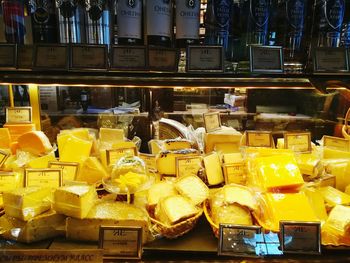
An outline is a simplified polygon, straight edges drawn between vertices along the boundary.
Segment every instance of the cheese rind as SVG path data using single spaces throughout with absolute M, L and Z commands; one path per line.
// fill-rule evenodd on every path
M 163 141 L 163 145 L 166 151 L 167 150 L 176 150 L 187 149 L 191 148 L 191 143 L 189 140 L 183 139 L 168 139 Z
M 6 215 L 25 221 L 27 221 L 44 212 L 51 208 L 52 200 L 52 194 L 51 189 L 47 188 L 42 188 L 33 186 L 33 187 L 20 188 L 13 190 L 9 192 L 4 192 L 3 195 L 4 208 Z
M 216 185 L 220 184 L 224 182 L 224 177 L 222 171 L 220 160 L 218 154 L 214 152 L 204 157 L 203 159 L 205 167 L 206 175 L 208 181 L 208 185 Z
M 26 133 L 25 133 L 18 138 L 18 145 L 21 150 L 29 152 L 35 155 L 41 155 L 49 152 L 53 150 L 52 146 L 47 136 L 41 131 L 31 131 Z
M 85 218 L 90 210 L 96 202 L 97 198 L 97 194 L 94 186 L 82 185 L 73 185 L 67 186 L 57 188 L 54 194 L 54 209 L 58 212 L 68 216 L 71 216 L 77 218 Z

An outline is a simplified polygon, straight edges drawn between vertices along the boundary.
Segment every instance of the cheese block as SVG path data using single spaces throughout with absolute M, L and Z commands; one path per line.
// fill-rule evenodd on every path
M 326 221 L 328 216 L 325 204 L 325 201 L 321 193 L 316 189 L 312 187 L 307 187 L 303 189 L 303 191 L 308 198 L 309 201 L 317 217 L 321 222 L 325 222 Z
M 208 183 L 208 185 L 216 185 L 220 184 L 224 182 L 224 178 L 220 162 L 219 155 L 215 152 L 212 153 L 204 157 L 203 159 L 205 167 L 206 175 Z
M 9 131 L 11 138 L 12 142 L 17 141 L 19 137 L 23 134 L 31 131 L 35 131 L 35 124 L 31 123 L 25 124 L 11 124 L 8 123 L 4 124 L 3 128 L 7 128 Z
M 8 128 L 0 128 L 0 149 L 5 149 L 10 148 L 10 145 L 12 141 L 11 140 L 10 133 Z
M 158 154 L 156 159 L 157 169 L 159 173 L 159 174 L 168 175 L 175 175 L 176 173 L 176 157 L 181 157 L 194 155 L 198 154 L 198 151 L 194 149 L 181 149 L 183 150 L 169 151 L 162 151 Z
M 336 205 L 331 211 L 327 220 L 325 224 L 325 226 L 331 229 L 333 233 L 334 233 L 339 236 L 343 237 L 348 236 L 350 235 L 350 207 L 341 205 Z
M 95 204 L 91 209 L 85 219 L 80 219 L 68 217 L 66 223 L 66 237 L 69 239 L 87 241 L 99 241 L 99 229 L 101 225 L 106 226 L 125 226 L 123 227 L 131 226 L 142 227 L 143 244 L 152 239 L 149 229 L 149 221 L 147 213 L 143 210 L 133 205 L 120 202 L 111 202 L 103 201 Z
M 231 134 L 210 133 L 206 133 L 204 137 L 205 149 L 205 153 L 209 153 L 215 150 L 216 151 L 220 151 L 223 153 L 230 153 L 239 152 L 240 143 L 242 135 L 238 132 L 235 132 Z
M 349 184 L 350 184 L 349 174 L 350 170 L 348 167 L 349 166 L 348 162 L 341 162 L 337 163 L 332 163 L 327 165 L 326 170 L 328 174 L 335 176 L 335 186 L 338 190 L 343 191 L 344 191 L 346 186 Z
M 319 191 L 322 195 L 328 207 L 333 207 L 337 205 L 350 205 L 350 195 L 344 193 L 340 191 L 335 188 L 330 186 L 325 186 L 327 187 L 322 187 L 318 189 Z
M 120 141 L 124 141 L 124 131 L 123 129 L 105 128 L 101 127 L 99 132 L 99 136 L 100 142 L 110 143 L 112 144 Z
M 55 155 L 54 151 L 53 151 L 48 154 L 31 160 L 27 163 L 27 166 L 30 168 L 48 168 L 49 162 L 52 161 L 56 161 Z
M 159 140 L 158 140 L 153 139 L 148 142 L 148 147 L 151 154 L 157 154 L 163 150 L 164 150 L 163 147 L 163 141 Z
M 257 208 L 257 202 L 252 191 L 247 187 L 239 185 L 231 184 L 230 185 L 226 185 L 222 188 L 224 197 L 224 203 L 227 204 L 238 204 L 242 206 L 246 207 L 252 210 L 256 210 Z
M 92 147 L 92 141 L 84 140 L 74 136 L 70 136 L 67 140 L 64 145 L 64 148 L 59 152 L 60 156 L 60 161 L 63 162 L 74 162 L 83 163 L 90 155 L 90 154 Z
M 323 150 L 323 158 L 326 159 L 350 159 L 350 152 L 346 151 L 339 150 L 330 148 L 328 147 L 324 147 Z
M 245 207 L 243 207 L 237 204 L 232 204 L 230 205 L 220 206 L 213 211 L 213 215 L 212 215 L 214 223 L 218 224 L 217 225 L 221 224 L 225 224 L 246 225 L 253 225 L 252 218 L 250 211 Z
M 240 163 L 242 163 L 244 161 L 241 153 L 226 153 L 228 154 L 223 154 L 223 159 L 222 157 L 223 163 L 227 164 Z
M 300 170 L 303 175 L 307 175 L 310 179 L 315 178 L 321 175 L 324 170 L 324 168 L 319 157 L 314 153 L 303 153 L 296 156 L 297 163 Z
M 0 196 L 4 191 L 9 192 L 14 190 L 18 188 L 23 186 L 23 174 L 20 172 L 8 171 L 10 172 L 6 172 L 2 175 L 0 175 Z
M 201 211 L 188 199 L 180 195 L 173 195 L 164 198 L 160 200 L 156 207 L 155 212 L 155 216 L 158 220 L 167 225 L 172 225 L 180 222 L 181 221 L 194 216 Z
M 57 143 L 59 151 L 60 151 L 64 148 L 65 144 L 69 138 L 74 137 L 84 140 L 90 141 L 90 138 L 88 129 L 84 128 L 75 128 L 77 129 L 61 130 L 60 132 L 57 136 Z
M 44 212 L 51 208 L 52 198 L 52 193 L 50 188 L 43 188 L 32 186 L 33 187 L 18 188 L 9 192 L 4 192 L 3 195 L 4 208 L 6 215 L 25 221 L 27 221 Z
M 163 141 L 163 148 L 166 150 L 176 150 L 187 149 L 191 148 L 191 143 L 189 140 L 183 139 L 168 139 Z
M 94 184 L 98 182 L 103 178 L 108 176 L 107 172 L 99 160 L 95 157 L 88 157 L 83 163 L 77 176 L 76 180 L 79 181 L 83 181 L 88 183 L 89 184 Z
M 286 189 L 290 190 L 299 188 L 305 183 L 299 169 L 296 161 L 293 155 L 286 154 L 284 155 L 278 155 L 263 157 L 259 157 L 255 160 L 257 175 L 257 182 L 261 185 L 256 185 L 266 191 L 274 191 Z
M 29 152 L 35 155 L 42 155 L 49 152 L 53 150 L 52 146 L 47 136 L 41 131 L 31 131 L 26 133 L 25 133 L 18 138 L 18 145 L 21 150 Z
M 85 218 L 97 199 L 97 194 L 94 186 L 82 185 L 72 185 L 70 186 L 66 186 L 57 188 L 54 194 L 54 209 L 58 212 L 70 216 L 77 218 Z
M 7 215 L 0 217 L 0 236 L 6 239 L 18 241 L 18 242 L 31 243 L 39 241 L 64 235 L 64 231 L 63 231 L 65 224 L 65 216 L 57 213 L 52 210 L 50 210 L 29 220 L 28 222 L 24 222 L 15 218 L 11 217 Z
M 178 194 L 178 193 L 175 188 L 173 183 L 166 181 L 161 181 L 159 182 L 154 184 L 150 187 L 148 191 L 147 198 L 148 206 L 152 208 L 154 208 L 162 198 L 169 196 Z
M 175 183 L 175 187 L 178 192 L 183 196 L 184 196 L 192 201 L 194 205 L 199 205 L 205 201 L 209 196 L 209 189 L 205 183 L 197 176 L 193 175 L 187 175 L 189 176 L 184 176 L 177 179 Z

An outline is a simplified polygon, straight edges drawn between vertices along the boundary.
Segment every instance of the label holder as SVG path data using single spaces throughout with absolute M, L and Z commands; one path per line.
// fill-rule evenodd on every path
M 333 149 L 349 151 L 350 149 L 350 141 L 347 139 L 331 136 L 325 135 L 323 137 L 323 145 L 326 147 L 333 148 Z
M 349 72 L 349 62 L 348 53 L 345 48 L 319 47 L 315 49 L 313 56 L 314 72 L 317 73 L 340 73 Z
M 126 148 L 114 149 L 106 150 L 106 156 L 107 166 L 109 166 L 110 165 L 112 160 L 111 159 L 112 156 L 111 156 L 113 152 L 121 152 L 121 153 L 123 152 L 132 150 L 134 154 L 134 156 L 135 156 L 139 155 L 137 153 L 137 148 L 135 147 L 128 147 L 130 148 Z
M 223 65 L 224 57 L 223 46 L 199 46 L 193 45 L 188 47 L 186 51 L 186 72 L 211 73 L 219 73 L 224 71 L 224 63 Z
M 7 159 L 10 155 L 10 153 L 8 153 L 2 150 L 0 150 L 0 167 L 2 167 L 6 161 Z
M 158 71 L 177 72 L 178 68 L 179 56 L 179 49 L 170 48 L 152 47 L 148 47 L 147 52 L 147 64 L 148 70 L 153 71 Z
M 17 56 L 17 51 L 16 44 L 8 44 L 0 43 L 0 69 L 14 69 L 16 68 Z
M 79 173 L 79 163 L 75 162 L 64 162 L 54 161 L 50 161 L 48 166 L 50 167 L 48 168 L 61 169 L 62 169 L 62 172 L 65 168 L 66 167 L 75 167 L 75 172 L 73 178 L 73 180 L 76 180 L 76 178 Z M 66 178 L 62 178 L 63 182 L 65 179 Z M 64 177 L 63 175 L 62 173 L 62 177 Z
M 43 70 L 68 70 L 69 58 L 69 49 L 68 45 L 60 44 L 61 45 L 43 44 L 36 44 L 34 50 L 34 61 L 33 65 L 34 69 Z
M 206 132 L 208 133 L 213 131 L 220 130 L 222 125 L 221 124 L 220 112 L 210 112 L 208 113 L 204 113 L 203 116 L 204 123 Z
M 112 70 L 119 70 L 138 71 L 142 71 L 146 70 L 147 66 L 147 48 L 144 46 L 113 46 L 111 50 L 111 54 L 110 59 L 111 63 L 110 68 Z M 130 65 L 125 65 L 124 60 L 125 62 L 126 59 L 129 64 L 130 62 Z
M 84 45 L 74 44 L 70 46 L 70 70 L 92 70 L 96 71 L 101 70 L 106 70 L 108 62 L 107 63 L 108 52 L 107 45 Z M 86 53 L 89 53 L 89 56 L 93 55 L 91 57 L 86 57 Z M 89 65 L 93 60 L 94 64 Z
M 198 155 L 196 156 L 191 156 L 181 157 L 177 157 L 175 158 L 176 164 L 176 177 L 180 177 L 180 168 L 182 165 L 186 167 L 188 167 L 188 165 L 185 165 L 189 162 L 191 162 L 191 160 L 197 160 L 199 163 L 199 171 L 201 167 L 201 165 L 200 165 L 202 161 L 200 156 Z M 185 162 L 185 164 L 182 163 Z M 197 173 L 196 176 L 198 173 L 197 171 Z M 188 170 L 187 168 L 186 170 Z
M 290 149 L 296 152 L 306 153 L 310 153 L 311 151 L 311 136 L 310 132 L 294 133 L 290 133 L 288 132 L 284 134 L 284 145 L 285 149 Z M 299 149 L 295 149 L 294 150 L 293 145 L 290 145 L 291 137 L 296 137 L 294 136 L 299 136 L 306 137 L 307 142 L 306 147 Z
M 34 46 L 32 45 L 17 45 L 17 69 L 21 69 L 30 70 L 33 68 L 33 60 Z
M 246 164 L 237 162 L 237 163 L 224 164 L 223 166 L 223 170 L 224 174 L 225 184 L 229 184 L 234 183 L 239 184 L 238 180 L 233 182 L 234 181 L 230 180 L 230 176 L 229 169 L 232 168 L 238 170 L 240 172 L 241 168 L 243 170 L 242 173 L 243 176 L 244 174 L 245 165 Z M 233 175 L 237 177 L 242 175 L 238 174 L 239 173 Z
M 246 142 L 247 146 L 254 147 L 268 147 L 272 148 L 274 145 L 272 135 L 272 133 L 268 131 L 246 131 Z M 263 142 L 265 141 L 258 143 L 256 143 L 255 138 L 252 138 L 257 136 L 264 136 L 263 139 L 269 141 L 266 143 Z
M 26 168 L 24 174 L 24 181 L 23 179 L 24 187 L 25 187 L 29 186 L 30 174 L 37 173 L 42 173 L 46 174 L 47 173 L 54 172 L 58 173 L 58 183 L 57 187 L 61 187 L 63 185 L 62 170 L 60 169 L 56 169 L 46 168 L 42 169 L 32 168 Z
M 250 45 L 249 49 L 250 53 L 250 71 L 253 73 L 284 73 L 284 67 L 283 48 L 280 46 L 266 46 L 254 45 Z
M 15 124 L 27 124 L 32 123 L 32 107 L 6 107 L 6 123 Z

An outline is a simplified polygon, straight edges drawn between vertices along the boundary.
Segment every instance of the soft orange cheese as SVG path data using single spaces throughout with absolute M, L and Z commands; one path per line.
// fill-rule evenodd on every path
M 9 129 L 7 128 L 0 128 L 0 148 L 10 148 L 11 141 L 10 132 L 9 134 Z
M 31 131 L 21 135 L 18 139 L 18 145 L 21 150 L 29 152 L 36 155 L 42 155 L 49 152 L 53 150 L 52 146 L 48 138 L 43 131 Z

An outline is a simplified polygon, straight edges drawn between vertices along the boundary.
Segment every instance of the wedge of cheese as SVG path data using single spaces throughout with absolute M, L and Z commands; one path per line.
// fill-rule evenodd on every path
M 150 208 L 154 208 L 162 198 L 169 196 L 178 194 L 172 182 L 165 181 L 161 181 L 159 182 L 154 184 L 150 187 L 148 191 L 147 198 L 148 205 Z
M 189 140 L 183 139 L 168 139 L 163 141 L 163 146 L 165 150 L 176 150 L 187 149 L 191 148 L 191 143 Z
M 11 137 L 12 142 L 13 142 L 17 141 L 19 137 L 25 133 L 36 130 L 35 128 L 35 124 L 32 123 L 28 124 L 13 124 L 6 123 L 3 127 L 8 129 Z
M 124 131 L 125 130 L 121 129 L 105 128 L 101 127 L 99 132 L 99 136 L 100 142 L 108 143 L 112 144 L 120 141 L 124 141 Z
M 322 187 L 317 190 L 322 194 L 322 195 L 328 207 L 333 207 L 337 205 L 350 205 L 350 195 L 346 194 L 345 193 L 340 191 L 335 188 L 330 186 L 325 186 L 327 187 Z
M 54 194 L 54 210 L 65 215 L 70 216 L 77 218 L 85 218 L 90 210 L 96 202 L 97 198 L 97 194 L 94 186 L 82 185 L 72 185 L 70 186 L 66 186 L 57 188 Z
M 0 149 L 6 149 L 10 148 L 10 145 L 12 141 L 10 135 L 9 129 L 7 128 L 0 128 Z
M 151 154 L 157 154 L 163 150 L 164 150 L 163 147 L 163 141 L 159 140 L 158 140 L 153 139 L 148 142 L 148 147 Z
M 246 207 L 252 210 L 256 210 L 258 205 L 254 195 L 251 189 L 247 187 L 241 185 L 229 184 L 231 185 L 226 185 L 222 188 L 224 199 L 224 203 L 227 204 L 238 204 L 244 207 Z
M 41 241 L 47 239 L 57 237 L 65 234 L 63 230 L 65 226 L 65 221 L 66 217 L 64 215 L 58 214 L 54 211 L 50 210 L 29 220 L 28 222 L 24 222 L 15 218 L 11 217 L 7 215 L 0 217 L 0 236 L 5 239 L 14 240 L 19 242 L 30 243 Z
M 76 180 L 79 181 L 87 182 L 89 184 L 93 184 L 93 185 L 98 182 L 103 178 L 108 176 L 107 172 L 99 160 L 95 157 L 88 157 L 83 163 L 81 166 L 80 172 L 78 174 Z
M 89 130 L 85 128 L 75 128 L 77 129 L 61 130 L 60 132 L 57 136 L 57 143 L 59 151 L 63 150 L 63 149 L 65 146 L 65 144 L 69 138 L 73 137 L 73 136 L 80 139 L 90 141 Z
M 193 202 L 194 205 L 199 205 L 204 202 L 208 197 L 209 199 L 209 189 L 205 183 L 197 176 L 193 175 L 187 175 L 189 176 L 184 176 L 177 179 L 175 183 L 175 187 L 178 192 L 183 196 L 189 199 Z
M 50 188 L 45 188 L 37 187 L 33 187 L 19 188 L 8 192 L 4 192 L 3 195 L 4 208 L 6 215 L 19 219 L 23 221 L 27 221 L 44 212 L 51 208 L 52 200 L 52 193 Z
M 182 149 L 184 150 L 168 151 L 163 151 L 158 154 L 156 162 L 157 166 L 157 171 L 158 169 L 159 174 L 168 175 L 175 175 L 176 173 L 176 157 L 178 157 L 189 156 L 198 154 L 198 151 L 194 149 Z
M 120 202 L 111 202 L 103 201 L 95 204 L 90 211 L 85 219 L 79 219 L 68 217 L 66 223 L 66 237 L 69 239 L 87 241 L 99 241 L 99 229 L 101 225 L 106 226 L 137 226 L 142 227 L 143 233 L 143 244 L 152 239 L 152 237 L 149 231 L 149 221 L 147 213 L 143 210 L 133 205 Z
M 347 236 L 347 238 L 350 234 L 350 207 L 341 205 L 336 205 L 331 211 L 327 220 L 325 224 L 326 227 L 330 228 L 332 232 L 338 236 L 343 237 Z
M 155 215 L 157 219 L 163 223 L 168 225 L 172 225 L 180 222 L 181 221 L 194 216 L 201 211 L 195 206 L 190 200 L 180 195 L 172 195 L 174 196 L 169 196 L 162 199 L 160 201 L 157 205 L 155 211 Z
M 27 164 L 28 167 L 31 168 L 48 168 L 49 162 L 52 161 L 56 161 L 56 159 L 54 151 L 51 152 L 43 156 L 30 160 Z
M 219 155 L 215 152 L 212 153 L 207 155 L 203 158 L 206 174 L 208 185 L 216 185 L 220 184 L 224 182 L 224 178 L 221 166 Z
M 321 159 L 314 153 L 303 153 L 296 156 L 297 163 L 300 170 L 303 175 L 307 175 L 310 179 L 315 178 L 321 175 L 324 170 L 324 168 L 321 162 Z
M 205 149 L 205 153 L 209 153 L 215 150 L 216 151 L 220 151 L 223 153 L 230 153 L 239 152 L 240 143 L 242 135 L 242 134 L 236 131 L 232 130 L 227 131 L 225 130 L 220 131 L 222 130 L 211 133 L 206 133 L 204 137 Z
M 51 144 L 47 136 L 41 131 L 31 131 L 26 133 L 25 133 L 18 138 L 18 145 L 21 150 L 29 152 L 35 155 L 42 155 L 52 151 L 53 149 Z
M 309 201 L 315 213 L 315 214 L 321 222 L 325 222 L 327 220 L 328 216 L 325 204 L 325 201 L 321 193 L 316 189 L 312 187 L 307 187 L 303 189 L 303 191 L 308 198 Z
M 344 151 L 333 149 L 328 147 L 324 147 L 323 152 L 323 158 L 326 159 L 350 159 L 350 152 L 346 151 Z
M 83 163 L 90 155 L 90 154 L 92 147 L 93 142 L 92 141 L 84 140 L 74 136 L 70 136 L 67 140 L 64 145 L 64 148 L 59 152 L 60 156 L 60 161 L 63 162 L 74 162 Z

